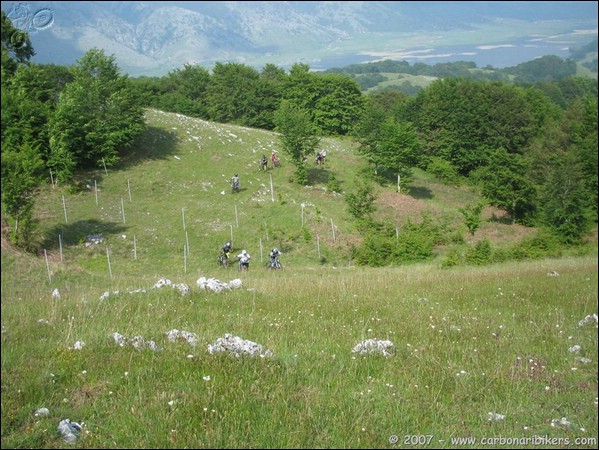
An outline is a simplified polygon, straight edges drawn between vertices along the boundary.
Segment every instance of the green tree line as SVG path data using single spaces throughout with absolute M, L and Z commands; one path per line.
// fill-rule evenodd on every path
M 14 29 L 2 12 L 2 210 L 18 223 L 13 241 L 25 247 L 31 230 L 31 210 L 38 187 L 51 176 L 60 183 L 76 183 L 78 175 L 89 169 L 116 165 L 135 145 L 136 140 L 144 130 L 144 108 L 150 107 L 223 123 L 229 123 L 281 132 L 282 146 L 296 166 L 296 182 L 306 183 L 304 162 L 317 146 L 321 136 L 348 136 L 360 142 L 360 152 L 371 167 L 372 182 L 395 182 L 400 193 L 416 167 L 426 170 L 445 182 L 457 184 L 469 183 L 479 187 L 488 204 L 504 209 L 515 222 L 549 228 L 565 242 L 576 242 L 583 238 L 597 221 L 597 80 L 575 77 L 558 70 L 559 79 L 520 84 L 468 77 L 448 77 L 436 81 L 412 96 L 391 89 L 366 96 L 353 78 L 339 72 L 314 73 L 307 64 L 295 64 L 288 72 L 269 63 L 260 71 L 240 63 L 217 63 L 211 71 L 199 66 L 186 65 L 162 77 L 129 78 L 121 73 L 114 58 L 97 49 L 90 50 L 72 67 L 29 63 L 34 53 L 26 33 Z M 362 220 L 368 216 L 355 207 L 363 203 L 353 198 L 354 212 Z M 469 215 L 470 224 L 477 219 Z

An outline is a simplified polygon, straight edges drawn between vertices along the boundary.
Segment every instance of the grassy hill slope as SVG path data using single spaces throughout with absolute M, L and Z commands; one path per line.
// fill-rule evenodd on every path
M 64 448 L 65 442 L 57 428 L 63 418 L 85 423 L 74 445 L 78 448 L 384 448 L 391 447 L 480 448 L 476 438 L 521 439 L 517 444 L 494 441 L 494 448 L 541 446 L 534 436 L 552 439 L 561 447 L 597 448 L 597 256 L 441 269 L 437 261 L 400 267 L 359 268 L 352 265 L 346 249 L 360 238 L 347 215 L 343 195 L 325 191 L 327 176 L 334 172 L 343 189 L 351 192 L 364 167 L 350 140 L 324 140 L 329 159 L 324 170 L 310 165 L 310 186 L 304 187 L 288 182 L 293 170 L 281 152 L 282 168 L 260 173 L 257 160 L 278 146 L 274 133 L 200 121 L 175 114 L 148 111 L 149 128 L 135 154 L 116 169 L 89 173 L 81 193 L 48 186 L 35 210 L 46 239 L 43 255 L 33 256 L 17 252 L 2 240 L 2 448 Z M 379 214 L 395 221 L 417 220 L 423 212 L 460 223 L 459 207 L 477 197 L 470 189 L 443 186 L 419 172 L 405 194 L 396 194 L 391 187 L 377 189 Z M 271 357 L 253 358 L 210 353 L 208 348 L 227 334 L 259 344 L 273 353 Z M 216 266 L 217 250 L 232 235 L 235 249 L 247 248 L 255 261 L 247 274 Z M 496 244 L 512 242 L 529 231 L 489 219 L 472 239 L 488 236 Z M 195 282 L 200 276 L 243 280 L 240 288 L 218 293 L 200 289 Z M 369 339 L 392 342 L 391 357 L 353 351 Z M 266 270 L 266 251 L 275 244 L 284 250 L 282 271 Z M 171 288 L 152 289 L 160 277 L 190 286 L 188 295 Z M 235 172 L 241 176 L 241 192 L 232 195 L 228 180 Z M 192 341 L 175 334 L 185 331 Z
M 73 193 L 60 186 L 47 188 L 42 194 L 36 212 L 45 240 L 43 245 L 54 272 L 80 271 L 83 277 L 112 275 L 112 279 L 148 277 L 194 277 L 199 274 L 217 274 L 219 269 L 215 262 L 220 246 L 231 238 L 235 250 L 247 249 L 253 255 L 253 268 L 264 268 L 270 247 L 277 246 L 284 252 L 284 260 L 288 268 L 331 266 L 350 267 L 349 247 L 361 241 L 348 213 L 344 193 L 355 192 L 356 181 L 364 177 L 365 163 L 356 153 L 356 144 L 349 140 L 324 139 L 320 145 L 328 151 L 327 165 L 321 168 L 309 161 L 309 186 L 301 186 L 292 182 L 293 168 L 280 149 L 277 134 L 262 130 L 211 123 L 177 114 L 148 110 L 147 115 L 148 128 L 134 153 L 117 168 L 89 172 L 82 181 L 83 191 Z M 470 188 L 448 186 L 437 182 L 418 170 L 413 181 L 398 194 L 394 186 L 376 187 L 378 218 L 396 222 L 399 231 L 406 220 L 419 221 L 423 214 L 449 220 L 459 234 L 467 235 L 459 209 L 479 198 Z M 501 222 L 498 211 L 486 211 L 487 220 L 471 241 L 486 237 L 499 244 L 512 241 L 535 231 Z M 263 153 L 268 156 L 276 149 L 282 161 L 282 167 L 260 172 L 258 162 Z M 236 172 L 241 178 L 241 191 L 232 194 L 229 181 Z M 334 175 L 343 193 L 327 191 L 327 182 Z M 93 243 L 89 236 L 101 237 L 101 243 Z

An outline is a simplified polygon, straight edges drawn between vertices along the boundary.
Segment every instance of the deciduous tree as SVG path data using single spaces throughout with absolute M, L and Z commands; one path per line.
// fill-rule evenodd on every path
M 279 132 L 283 150 L 290 156 L 292 161 L 296 168 L 296 181 L 300 184 L 307 184 L 307 173 L 306 162 L 308 155 L 314 153 L 320 141 L 319 137 L 316 134 L 315 128 L 307 111 L 284 100 L 275 114 L 274 120 L 276 126 L 275 130 Z
M 55 113 L 50 124 L 50 152 L 49 164 L 54 170 L 61 181 L 71 180 L 75 170 L 83 168 L 111 166 L 120 160 L 120 152 L 131 146 L 134 141 L 145 128 L 143 111 L 125 76 L 121 76 L 114 56 L 106 56 L 102 50 L 91 48 L 78 62 L 74 69 L 74 80 L 67 85 L 61 96 Z

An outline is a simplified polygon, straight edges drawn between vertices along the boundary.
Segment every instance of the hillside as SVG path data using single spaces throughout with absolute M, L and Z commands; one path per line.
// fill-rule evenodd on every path
M 88 173 L 81 181 L 84 190 L 74 193 L 48 185 L 38 202 L 36 214 L 46 241 L 42 244 L 58 272 L 68 266 L 92 276 L 106 273 L 108 251 L 113 277 L 155 277 L 203 273 L 217 273 L 216 258 L 222 242 L 232 238 L 235 250 L 247 249 L 253 256 L 256 269 L 266 264 L 266 256 L 271 245 L 282 249 L 287 267 L 351 266 L 349 248 L 360 242 L 361 237 L 348 213 L 344 193 L 355 191 L 356 180 L 363 178 L 365 165 L 355 152 L 356 146 L 351 140 L 325 139 L 322 144 L 329 154 L 325 168 L 309 165 L 310 185 L 303 187 L 288 181 L 294 170 L 280 151 L 282 167 L 262 172 L 257 169 L 260 156 L 279 149 L 277 134 L 261 130 L 213 123 L 149 109 L 147 113 L 148 128 L 134 153 L 118 169 Z M 419 222 L 423 215 L 450 222 L 456 231 L 471 242 L 487 237 L 496 245 L 504 245 L 529 234 L 534 230 L 501 222 L 501 212 L 489 209 L 480 230 L 472 237 L 467 235 L 459 209 L 477 199 L 477 194 L 469 189 L 452 187 L 437 182 L 421 172 L 416 172 L 414 180 L 400 193 L 395 192 L 395 186 L 377 187 L 377 218 L 391 220 L 401 230 L 406 221 Z M 233 195 L 228 182 L 235 172 L 241 177 L 241 191 Z M 341 187 L 343 194 L 327 191 L 327 181 L 333 173 Z M 101 235 L 101 242 L 94 244 L 90 236 Z M 59 264 L 61 244 L 64 264 Z
M 259 172 L 258 159 L 279 146 L 272 132 L 204 121 L 149 109 L 146 116 L 148 127 L 134 153 L 117 168 L 88 173 L 80 178 L 81 191 L 47 184 L 34 212 L 46 240 L 38 257 L 15 251 L 2 239 L 2 448 L 316 448 L 386 448 L 398 444 L 452 448 L 473 447 L 471 439 L 510 436 L 536 445 L 538 436 L 578 448 L 597 448 L 597 255 L 593 254 L 444 269 L 436 260 L 396 267 L 355 267 L 346 249 L 361 239 L 346 211 L 345 195 L 326 191 L 327 179 L 334 173 L 344 192 L 352 192 L 365 169 L 351 140 L 325 139 L 328 161 L 323 169 L 310 165 L 310 186 L 303 187 L 289 182 L 292 170 L 281 151 L 282 167 Z M 478 197 L 474 191 L 440 184 L 419 171 L 399 195 L 392 186 L 377 188 L 378 215 L 394 219 L 401 234 L 404 224 L 426 213 L 438 220 L 449 219 L 464 236 L 458 208 Z M 496 245 L 507 245 L 530 231 L 504 223 L 498 211 L 487 211 L 481 228 L 470 241 L 488 237 Z M 216 266 L 217 250 L 232 234 L 235 250 L 248 249 L 254 260 L 248 273 Z M 283 250 L 283 271 L 266 270 L 266 252 L 274 244 Z M 235 287 L 219 291 L 203 288 L 201 278 L 213 277 Z M 232 195 L 228 180 L 235 172 L 241 176 L 241 192 Z M 80 425 L 81 432 L 63 433 L 66 419 Z

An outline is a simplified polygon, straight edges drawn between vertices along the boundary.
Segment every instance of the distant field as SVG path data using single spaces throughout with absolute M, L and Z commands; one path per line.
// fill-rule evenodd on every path
M 380 74 L 388 79 L 380 83 L 373 87 L 368 89 L 366 93 L 378 91 L 392 87 L 396 87 L 400 88 L 403 86 L 407 86 L 411 85 L 412 87 L 425 88 L 438 78 L 436 77 L 420 75 L 401 74 L 393 73 L 382 73 Z

